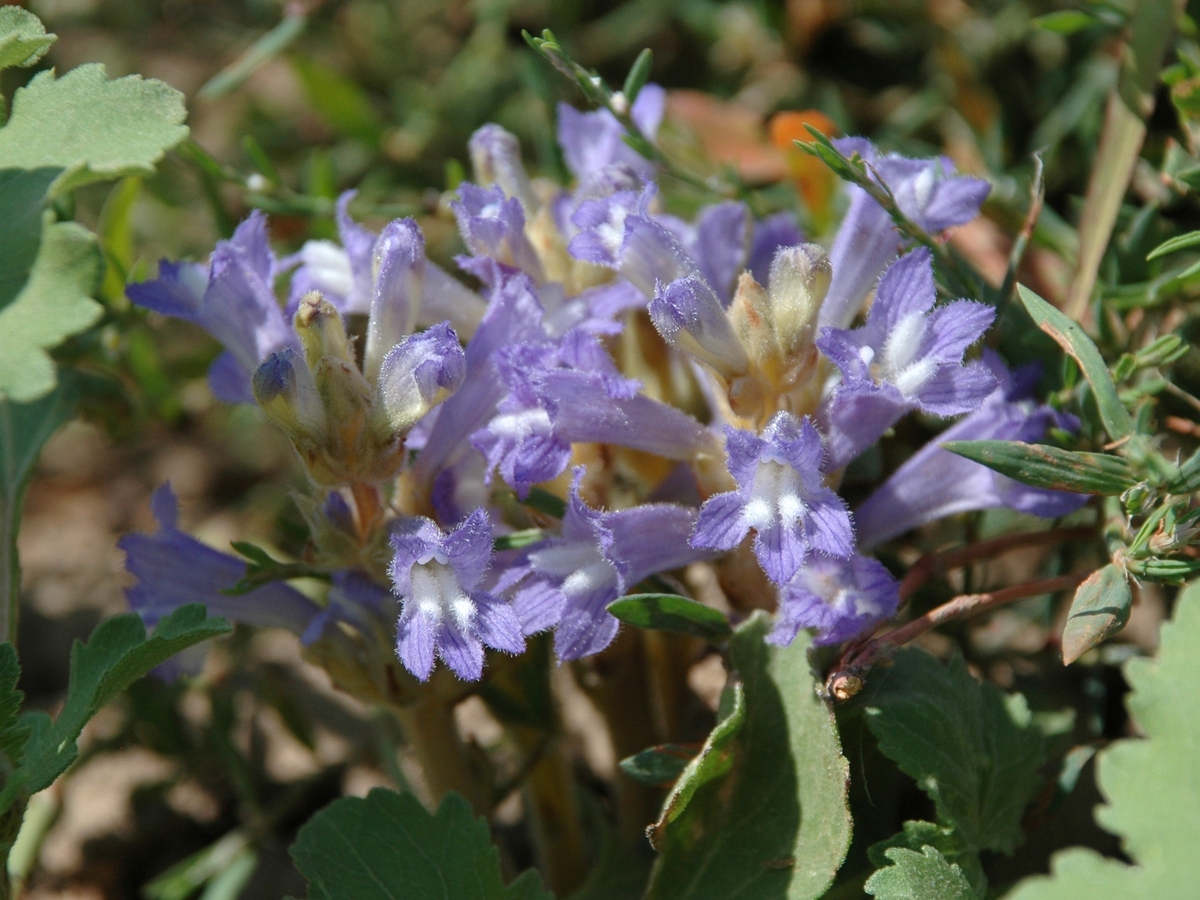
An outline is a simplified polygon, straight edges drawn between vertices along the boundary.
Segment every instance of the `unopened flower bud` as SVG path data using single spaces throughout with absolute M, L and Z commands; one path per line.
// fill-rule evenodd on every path
M 392 349 L 384 359 L 379 377 L 373 423 L 377 432 L 404 434 L 435 406 L 453 394 L 463 382 L 466 372 L 466 357 L 455 332 L 446 322 L 415 335 L 411 335 Z
M 649 313 L 655 326 L 664 339 L 684 352 L 707 364 L 728 380 L 745 373 L 749 366 L 749 361 L 716 295 L 706 281 L 698 277 L 678 278 L 659 290 L 656 297 L 649 305 Z
M 414 330 L 422 298 L 426 258 L 424 240 L 419 227 L 412 219 L 392 221 L 384 230 L 375 244 L 372 261 L 374 286 L 363 363 L 364 376 L 373 381 L 377 378 L 384 357 L 388 351 Z
M 820 246 L 812 243 L 779 249 L 774 258 L 769 275 L 769 293 L 773 311 L 774 325 L 780 348 L 786 356 L 812 342 L 819 312 L 830 285 L 832 271 L 828 256 Z
M 253 374 L 252 385 L 256 400 L 270 419 L 289 434 L 294 441 L 317 444 L 324 440 L 327 424 L 326 415 L 311 372 L 299 354 L 291 348 L 285 348 L 268 357 Z
M 353 363 L 353 356 L 340 313 L 330 302 L 314 291 L 302 297 L 294 317 L 294 327 L 303 347 L 309 367 L 315 371 L 319 360 L 323 358 L 331 358 Z
M 485 187 L 497 185 L 509 196 L 518 200 L 528 215 L 538 207 L 532 185 L 521 160 L 519 141 L 513 134 L 495 124 L 488 124 L 475 131 L 469 142 L 469 150 L 476 182 Z

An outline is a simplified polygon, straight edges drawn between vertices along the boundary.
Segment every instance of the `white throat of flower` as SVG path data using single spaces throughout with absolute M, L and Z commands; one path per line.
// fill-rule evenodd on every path
M 449 616 L 460 631 L 468 630 L 473 621 L 477 611 L 475 602 L 463 591 L 452 569 L 442 562 L 432 558 L 426 562 L 419 562 L 413 566 L 411 574 L 411 595 L 407 601 L 415 604 L 419 613 L 432 623 L 437 624 Z
M 625 239 L 625 221 L 629 213 L 628 209 L 613 203 L 609 218 L 594 228 L 594 233 L 606 250 L 614 260 L 618 258 Z
M 300 255 L 315 288 L 327 294 L 342 297 L 349 297 L 354 287 L 353 275 L 348 256 L 344 249 L 331 241 L 323 240 L 310 240 L 303 245 Z
M 881 384 L 889 383 L 895 386 L 904 397 L 914 397 L 935 373 L 936 362 L 928 357 L 916 359 L 928 331 L 928 321 L 922 312 L 911 312 L 906 315 L 894 326 L 878 356 L 871 347 L 862 347 L 859 352 L 860 359 L 868 366 L 872 379 Z
M 769 459 L 759 461 L 755 472 L 749 498 L 743 512 L 744 520 L 749 526 L 761 531 L 777 523 L 789 528 L 802 520 L 807 509 L 804 499 L 804 489 L 799 473 L 788 464 Z
M 809 590 L 832 608 L 844 613 L 850 612 L 858 616 L 877 616 L 883 613 L 882 606 L 854 582 L 849 567 L 813 565 L 803 570 L 805 582 Z
M 552 433 L 553 426 L 547 411 L 539 406 L 516 413 L 505 413 L 495 416 L 489 423 L 488 430 L 498 437 L 516 442 L 536 434 L 542 435 Z
M 538 572 L 561 581 L 561 589 L 568 598 L 588 595 L 617 584 L 619 576 L 614 565 L 604 557 L 596 543 L 589 541 L 572 541 L 536 551 L 530 555 L 530 561 Z

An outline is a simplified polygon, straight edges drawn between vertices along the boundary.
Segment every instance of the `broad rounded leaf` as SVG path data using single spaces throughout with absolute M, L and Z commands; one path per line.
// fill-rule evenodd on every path
M 290 852 L 299 871 L 309 880 L 309 900 L 529 900 L 552 900 L 535 873 L 528 872 L 506 887 L 501 876 L 499 854 L 491 844 L 487 821 L 475 817 L 467 801 L 456 793 L 446 795 L 435 815 L 426 811 L 414 796 L 376 787 L 366 798 L 344 797 L 326 807 L 303 826 Z
M 879 900 L 978 900 L 960 867 L 947 861 L 938 850 L 931 846 L 924 846 L 920 852 L 901 848 L 893 848 L 886 851 L 886 856 L 894 864 L 878 870 L 868 879 L 864 887 L 866 892 Z
M 19 402 L 31 401 L 48 393 L 55 385 L 55 368 L 46 351 L 95 322 L 103 308 L 90 297 L 99 283 L 102 261 L 94 235 L 75 223 L 46 224 L 29 279 L 12 302 L 0 310 L 0 331 L 6 348 L 0 356 L 0 396 Z
M 848 763 L 842 755 L 834 719 L 828 706 L 816 693 L 817 684 L 806 657 L 810 639 L 802 635 L 788 647 L 769 646 L 764 640 L 771 627 L 771 620 L 760 611 L 739 627 L 730 640 L 731 661 L 744 694 L 745 720 L 729 747 L 732 754 L 730 771 L 698 787 L 680 815 L 658 831 L 659 853 L 646 900 L 804 900 L 824 895 L 849 847 L 851 825 L 847 803 Z
M 6 5 L 0 7 L 0 70 L 14 66 L 27 67 L 36 64 L 44 55 L 50 46 L 58 37 L 53 34 L 47 34 L 42 23 L 35 15 L 17 6 Z
M 955 828 L 966 850 L 977 851 L 987 849 L 1009 852 L 1022 841 L 1021 818 L 1027 804 L 1042 782 L 1038 771 L 1044 757 L 1043 742 L 1021 694 L 1005 695 L 991 684 L 975 681 L 960 656 L 945 665 L 921 649 L 900 650 L 885 677 L 874 678 L 854 702 L 861 703 L 881 751 L 895 762 L 934 800 L 940 822 Z
M 49 191 L 55 197 L 83 184 L 134 174 L 149 174 L 165 152 L 187 136 L 183 95 L 163 82 L 130 76 L 109 81 L 101 64 L 80 65 L 59 79 L 53 71 L 40 73 L 14 95 L 10 119 L 0 131 L 0 169 L 57 167 L 63 170 Z
M 23 769 L 29 772 L 31 792 L 46 788 L 73 762 L 78 753 L 76 742 L 84 726 L 98 711 L 135 681 L 180 651 L 201 641 L 230 631 L 231 627 L 224 619 L 207 617 L 201 604 L 186 604 L 160 621 L 149 638 L 142 620 L 133 612 L 103 620 L 86 643 L 76 642 L 72 649 L 67 696 L 63 708 L 52 724 L 43 713 L 27 717 L 27 723 L 34 728 L 34 735 L 26 745 Z
M 1145 737 L 1120 740 L 1097 754 L 1097 782 L 1108 803 L 1097 809 L 1097 822 L 1122 838 L 1124 852 L 1137 864 L 1132 866 L 1079 847 L 1054 855 L 1051 875 L 1026 879 L 1009 895 L 1012 900 L 1133 900 L 1195 896 L 1197 887 L 1196 836 L 1200 834 L 1200 803 L 1196 803 L 1200 774 L 1200 599 L 1200 582 L 1193 582 L 1180 593 L 1173 621 L 1163 626 L 1158 659 L 1134 658 L 1125 663 L 1124 674 L 1133 689 L 1127 701 L 1131 716 Z

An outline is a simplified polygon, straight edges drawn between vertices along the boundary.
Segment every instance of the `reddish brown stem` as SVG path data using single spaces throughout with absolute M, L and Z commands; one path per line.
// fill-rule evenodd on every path
M 985 612 L 1024 598 L 1071 589 L 1077 586 L 1087 577 L 1086 572 L 1049 578 L 985 593 L 961 595 L 900 627 L 847 650 L 826 682 L 826 688 L 831 697 L 840 700 L 848 699 L 863 687 L 862 675 L 881 658 L 890 655 L 895 649 L 937 626 L 958 619 Z
M 948 551 L 926 553 L 910 568 L 899 588 L 900 601 L 904 602 L 934 574 L 961 567 L 981 559 L 993 557 L 1018 548 L 1056 544 L 1087 538 L 1093 534 L 1093 529 L 1082 527 L 1035 532 L 1022 532 L 975 543 Z

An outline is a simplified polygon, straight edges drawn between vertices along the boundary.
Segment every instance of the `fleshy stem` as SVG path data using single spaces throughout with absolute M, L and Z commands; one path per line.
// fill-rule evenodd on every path
M 913 640 L 931 629 L 947 622 L 985 612 L 1024 598 L 1072 589 L 1086 579 L 1089 573 L 1078 573 L 1048 578 L 991 592 L 961 595 L 900 627 L 847 650 L 826 682 L 826 690 L 829 696 L 840 701 L 848 699 L 858 693 L 863 687 L 863 674 L 880 659 L 888 656 L 898 647 Z
M 418 761 L 435 809 L 446 792 L 453 790 L 463 795 L 477 812 L 485 815 L 490 812 L 493 798 L 484 773 L 480 771 L 459 734 L 454 715 L 454 703 L 436 690 L 422 690 L 415 702 L 407 705 L 389 705 L 401 723 L 408 744 Z

